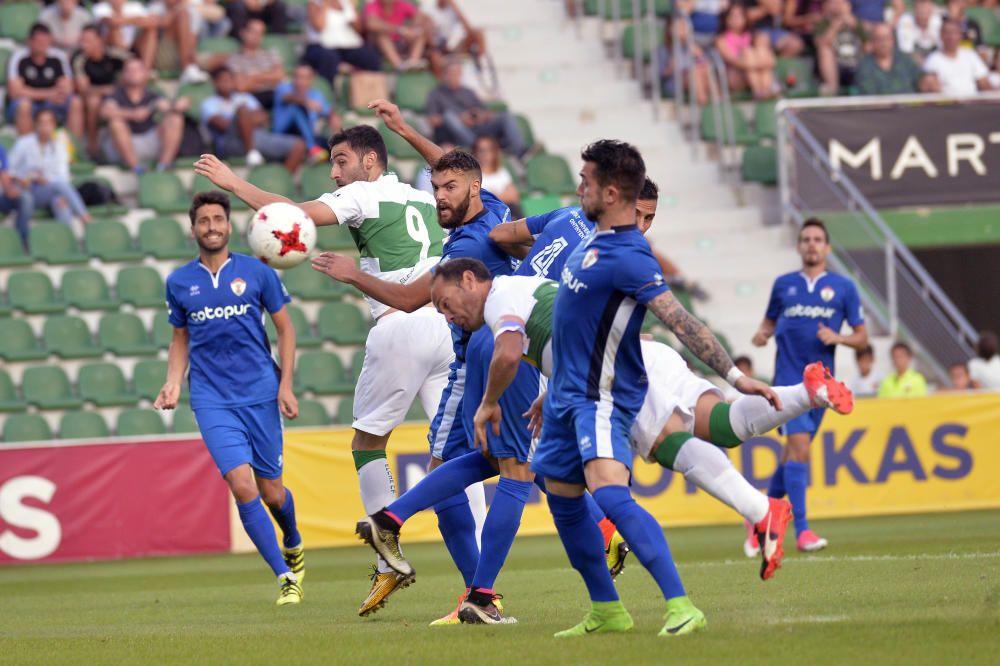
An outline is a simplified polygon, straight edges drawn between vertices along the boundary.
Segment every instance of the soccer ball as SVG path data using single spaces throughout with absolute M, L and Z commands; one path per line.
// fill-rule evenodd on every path
M 248 227 L 248 241 L 253 255 L 274 268 L 285 269 L 294 267 L 305 261 L 316 247 L 317 233 L 315 224 L 305 211 L 297 206 L 282 202 L 277 202 L 262 207 L 253 216 Z

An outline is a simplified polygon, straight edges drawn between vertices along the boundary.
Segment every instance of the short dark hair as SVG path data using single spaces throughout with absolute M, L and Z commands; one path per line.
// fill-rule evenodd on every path
M 643 200 L 654 200 L 658 199 L 658 194 L 659 190 L 657 185 L 648 177 L 646 177 L 642 188 L 638 195 L 638 199 Z
M 41 116 L 46 114 L 50 114 L 56 122 L 58 126 L 58 118 L 56 115 L 55 110 L 49 107 L 42 107 L 34 112 L 33 116 L 33 120 L 36 124 Z
M 433 276 L 433 281 L 444 281 L 456 283 L 461 280 L 466 271 L 471 271 L 478 282 L 484 282 L 491 279 L 492 277 L 487 267 L 482 261 L 472 258 L 456 258 L 442 261 L 436 266 Z
M 369 152 L 375 152 L 379 163 L 383 168 L 387 168 L 388 158 L 386 144 L 378 130 L 369 125 L 361 124 L 338 132 L 331 136 L 327 145 L 331 150 L 335 145 L 346 142 L 358 156 L 362 157 Z
M 222 74 L 233 74 L 233 70 L 226 65 L 221 65 L 213 69 L 210 73 L 211 79 L 214 81 L 218 79 Z
M 227 221 L 230 217 L 231 207 L 229 196 L 224 192 L 217 190 L 210 190 L 196 193 L 192 200 L 191 206 L 189 209 L 189 218 L 193 227 L 197 216 L 197 212 L 199 208 L 205 205 L 217 204 L 223 207 Z
M 984 360 L 988 360 L 997 355 L 1000 350 L 1000 342 L 996 333 L 989 331 L 981 331 L 979 337 L 976 347 L 978 355 Z
M 751 358 L 746 355 L 741 355 L 733 358 L 733 364 L 738 366 L 739 364 L 743 363 L 753 368 L 753 363 Z
M 828 245 L 830 242 L 829 232 L 824 222 L 818 218 L 813 217 L 804 221 L 800 228 L 800 232 L 809 227 L 815 227 L 821 229 L 823 232 L 825 241 Z
M 581 153 L 582 160 L 595 164 L 595 173 L 598 183 L 602 186 L 613 185 L 618 188 L 624 199 L 633 201 L 637 199 L 645 181 L 645 165 L 640 153 L 634 146 L 623 141 L 611 140 L 598 140 L 587 146 Z
M 93 32 L 101 36 L 101 29 L 99 24 L 95 23 L 88 23 L 81 28 L 81 32 Z
M 856 361 L 860 361 L 862 359 L 867 357 L 874 358 L 874 351 L 872 345 L 868 345 L 855 350 Z
M 948 369 L 951 370 L 959 367 L 963 369 L 967 374 L 969 371 L 967 363 L 963 361 L 958 361 L 960 362 L 955 362 L 950 364 Z
M 896 341 L 891 348 L 891 352 L 895 352 L 897 350 L 904 350 L 909 356 L 913 357 L 913 352 L 911 347 L 906 343 L 902 341 Z
M 37 22 L 32 24 L 29 30 L 28 36 L 29 38 L 33 37 L 37 34 L 41 33 L 46 34 L 51 36 L 52 33 L 50 28 L 46 24 L 39 22 Z
M 457 171 L 463 173 L 472 173 L 477 178 L 481 180 L 482 176 L 482 172 L 481 167 L 477 159 L 470 153 L 461 149 L 454 149 L 441 156 L 432 168 L 432 172 L 439 173 L 450 171 Z

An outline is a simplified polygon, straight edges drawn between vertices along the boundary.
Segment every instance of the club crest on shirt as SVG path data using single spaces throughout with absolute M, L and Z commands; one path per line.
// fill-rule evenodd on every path
M 828 286 L 821 289 L 820 294 L 821 299 L 825 302 L 830 302 L 834 298 L 835 294 L 835 290 L 831 287 Z
M 246 289 L 247 285 L 245 281 L 241 278 L 235 278 L 230 284 L 231 289 L 235 295 L 239 297 L 243 295 Z
M 599 255 L 598 251 L 595 247 L 587 251 L 582 261 L 581 268 L 586 269 L 594 265 L 598 261 Z

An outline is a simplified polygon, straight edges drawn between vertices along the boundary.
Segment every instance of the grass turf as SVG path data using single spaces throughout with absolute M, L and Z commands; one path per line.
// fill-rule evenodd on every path
M 679 638 L 657 639 L 664 605 L 653 582 L 633 557 L 617 585 L 637 624 L 632 634 L 554 641 L 551 634 L 578 622 L 587 608 L 584 588 L 554 537 L 518 539 L 498 584 L 508 612 L 521 620 L 517 626 L 428 628 L 426 623 L 452 609 L 461 584 L 441 544 L 413 545 L 406 549 L 418 572 L 416 585 L 393 596 L 388 607 L 367 620 L 355 613 L 368 590 L 369 551 L 358 548 L 307 551 L 306 599 L 300 607 L 275 607 L 277 589 L 257 555 L 195 557 L 84 564 L 16 566 L 0 570 L 0 664 L 102 663 L 307 663 L 442 664 L 477 662 L 636 664 L 670 661 L 677 664 L 847 664 L 994 664 L 1000 633 L 1000 511 L 823 521 L 814 526 L 833 546 L 818 555 L 789 554 L 775 579 L 763 584 L 757 577 L 757 562 L 742 559 L 739 526 L 666 530 L 691 598 L 709 617 L 708 632 Z

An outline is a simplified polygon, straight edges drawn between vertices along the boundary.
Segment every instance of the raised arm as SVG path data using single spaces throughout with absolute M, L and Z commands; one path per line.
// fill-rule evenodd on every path
M 403 284 L 382 280 L 359 269 L 353 258 L 333 253 L 324 253 L 312 259 L 311 266 L 316 270 L 344 283 L 352 285 L 368 296 L 384 304 L 401 311 L 412 312 L 429 303 L 431 299 L 430 292 L 431 274 L 428 272 L 410 283 Z
M 389 129 L 403 138 L 420 153 L 430 166 L 434 166 L 445 151 L 439 146 L 419 133 L 406 122 L 401 113 L 398 106 L 384 99 L 379 99 L 369 103 L 368 108 L 373 110 L 383 121 Z
M 499 437 L 502 414 L 499 399 L 514 380 L 518 371 L 524 345 L 524 337 L 520 331 L 507 330 L 503 332 L 496 338 L 484 395 L 474 417 L 475 444 L 485 452 L 488 452 L 488 437 L 485 424 L 492 423 L 493 434 Z
M 490 239 L 509 255 L 523 260 L 534 243 L 534 237 L 528 228 L 526 219 L 522 219 L 497 225 L 489 234 Z

